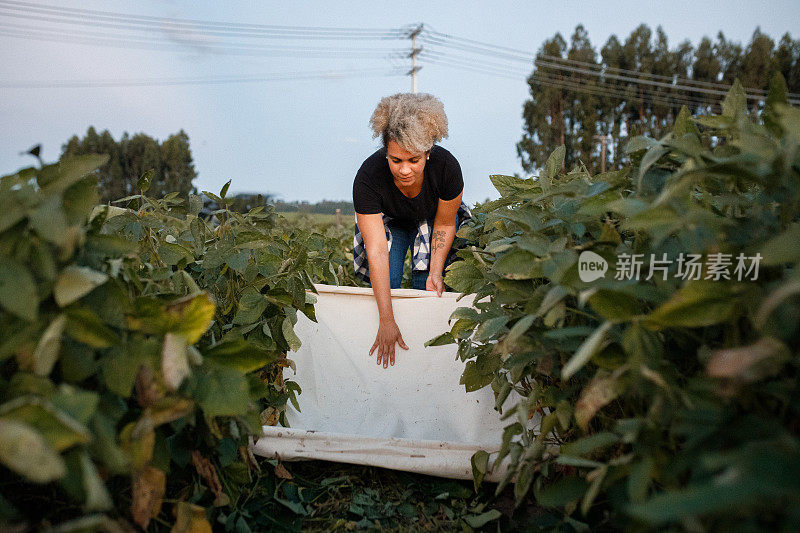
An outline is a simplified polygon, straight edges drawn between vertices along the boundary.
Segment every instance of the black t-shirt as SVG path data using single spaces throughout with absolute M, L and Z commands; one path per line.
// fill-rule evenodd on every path
M 435 144 L 430 151 L 430 159 L 426 161 L 423 173 L 423 181 L 420 193 L 415 198 L 408 198 L 398 189 L 394 182 L 384 148 L 379 149 L 365 160 L 356 174 L 353 186 L 353 200 L 355 211 L 361 214 L 371 214 L 382 213 L 395 219 L 395 223 L 409 226 L 414 225 L 421 219 L 431 219 L 435 217 L 439 199 L 452 201 L 463 189 L 463 177 L 459 163 L 449 151 Z

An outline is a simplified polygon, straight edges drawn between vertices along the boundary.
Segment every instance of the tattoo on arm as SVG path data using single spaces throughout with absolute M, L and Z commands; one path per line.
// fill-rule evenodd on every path
M 437 231 L 434 231 L 432 241 L 432 250 L 436 250 L 445 248 L 446 242 L 446 232 L 441 230 Z

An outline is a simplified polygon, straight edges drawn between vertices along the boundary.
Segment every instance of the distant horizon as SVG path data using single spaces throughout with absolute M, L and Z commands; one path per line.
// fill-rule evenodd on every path
M 20 153 L 41 143 L 43 161 L 57 161 L 62 145 L 73 135 L 83 136 L 90 125 L 119 139 L 123 132 L 140 132 L 161 140 L 182 129 L 188 134 L 197 176 L 194 185 L 199 190 L 218 191 L 231 178 L 231 194 L 256 190 L 283 199 L 317 202 L 325 198 L 351 199 L 352 181 L 359 166 L 379 145 L 370 132 L 368 120 L 381 97 L 411 90 L 409 39 L 300 42 L 286 38 L 243 43 L 232 49 L 223 38 L 170 31 L 137 34 L 120 44 L 121 30 L 106 31 L 102 45 L 89 32 L 104 29 L 99 23 L 88 30 L 42 23 L 34 29 L 0 36 L 0 120 L 5 127 L 6 140 L 0 147 L 0 175 L 31 165 Z M 798 34 L 800 2 L 740 0 L 725 3 L 697 0 L 647 5 L 631 0 L 616 0 L 588 16 L 585 3 L 572 0 L 557 3 L 501 1 L 492 4 L 490 20 L 483 5 L 451 1 L 433 3 L 410 0 L 398 11 L 396 2 L 341 2 L 321 10 L 316 4 L 186 1 L 85 0 L 80 8 L 125 14 L 225 22 L 233 24 L 279 24 L 284 26 L 395 29 L 423 22 L 426 28 L 448 35 L 535 54 L 544 41 L 559 32 L 568 41 L 578 23 L 584 25 L 596 54 L 612 34 L 623 40 L 640 24 L 664 28 L 671 50 L 686 39 L 696 46 L 704 35 L 713 40 L 720 30 L 729 39 L 746 45 L 757 27 L 776 41 L 785 33 Z M 479 60 L 449 63 L 435 60 L 435 54 L 449 50 L 426 43 L 421 47 L 432 55 L 421 59 L 417 90 L 434 94 L 444 103 L 451 134 L 442 143 L 460 162 L 465 181 L 464 200 L 471 203 L 499 197 L 489 179 L 490 174 L 526 175 L 515 147 L 523 135 L 522 105 L 529 97 L 526 78 L 534 68 L 520 63 L 500 68 L 495 75 L 473 69 Z M 43 0 L 39 5 L 73 9 L 67 0 Z M 159 84 L 124 85 L 127 80 L 156 80 Z M 78 35 L 67 42 L 53 42 L 71 31 Z M 276 47 L 275 51 L 252 53 L 253 48 Z M 44 83 L 55 88 L 35 88 Z

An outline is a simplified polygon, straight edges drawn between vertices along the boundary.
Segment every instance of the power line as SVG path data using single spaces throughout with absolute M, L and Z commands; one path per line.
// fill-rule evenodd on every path
M 158 40 L 131 36 L 120 37 L 114 34 L 99 32 L 67 32 L 46 29 L 37 30 L 30 26 L 0 23 L 0 34 L 22 39 L 104 46 L 120 48 L 172 51 L 181 52 L 182 50 L 174 48 L 177 41 Z M 340 55 L 382 57 L 390 53 L 398 52 L 402 49 L 385 49 L 344 47 L 316 47 L 304 45 L 266 45 L 247 43 L 238 43 L 232 44 L 208 42 L 183 43 L 213 52 L 240 55 L 299 55 L 321 57 L 328 57 Z
M 460 67 L 487 74 L 513 79 L 523 79 L 529 76 L 513 67 L 511 68 L 484 60 L 475 60 L 442 52 L 425 49 L 420 56 L 435 64 Z M 707 101 L 681 93 L 674 94 L 646 91 L 641 87 L 636 87 L 637 93 L 642 92 L 647 99 L 652 99 L 655 104 L 672 106 L 683 104 L 691 106 L 706 106 L 711 105 Z M 581 91 L 606 96 L 617 96 L 623 99 L 634 97 L 623 86 L 604 83 L 597 81 L 595 87 L 603 91 Z M 578 83 L 571 76 L 563 80 L 551 77 L 542 79 L 543 71 L 538 70 L 533 73 L 534 78 L 548 82 L 550 87 L 554 83 L 562 83 L 562 88 L 577 89 L 586 85 Z M 644 99 L 637 96 L 636 100 L 641 101 Z
M 208 35 L 233 35 L 243 37 L 291 38 L 316 39 L 400 39 L 405 37 L 400 29 L 373 28 L 342 28 L 310 26 L 287 26 L 239 23 L 149 16 L 35 4 L 10 0 L 0 0 L 0 9 L 6 10 L 0 13 L 4 16 L 68 24 L 99 26 L 136 31 L 187 30 Z
M 563 62 L 585 67 L 599 69 L 604 71 L 617 72 L 624 74 L 629 74 L 652 79 L 659 79 L 671 82 L 676 81 L 685 84 L 693 84 L 726 90 L 730 89 L 730 85 L 722 83 L 699 80 L 695 80 L 687 78 L 682 78 L 675 76 L 669 76 L 637 71 L 577 60 L 569 58 L 561 58 L 557 56 L 552 56 L 544 54 L 538 54 L 537 57 L 544 60 Z M 744 88 L 748 91 L 755 93 L 762 93 L 766 94 L 766 90 L 754 88 Z
M 720 90 L 674 84 L 652 80 L 644 80 L 622 75 L 605 72 L 593 71 L 589 69 L 569 66 L 551 62 L 542 61 L 537 59 L 534 64 L 540 68 L 552 68 L 561 71 L 573 72 L 586 75 L 608 79 L 613 79 L 633 83 L 639 85 L 646 85 L 681 91 L 714 95 L 715 96 L 725 96 L 728 92 Z M 764 100 L 766 96 L 749 94 L 745 96 L 752 100 Z M 792 103 L 800 103 L 800 101 L 789 100 Z
M 644 92 L 637 92 L 633 94 L 621 88 L 611 87 L 604 85 L 586 85 L 575 81 L 546 77 L 536 72 L 534 79 L 541 84 L 550 87 L 565 89 L 576 92 L 582 92 L 608 98 L 613 97 L 626 102 L 635 101 L 670 107 L 677 107 L 681 105 L 692 107 L 706 108 L 720 105 L 689 98 L 675 98 L 670 96 Z
M 372 76 L 400 76 L 405 74 L 403 70 L 395 69 L 391 70 L 372 68 L 374 69 L 354 69 L 279 73 L 266 76 L 227 76 L 184 78 L 119 79 L 76 80 L 22 81 L 0 83 L 0 88 L 11 89 L 73 88 L 127 87 L 136 86 L 204 85 L 215 84 L 302 80 L 318 78 L 327 79 L 337 79 Z

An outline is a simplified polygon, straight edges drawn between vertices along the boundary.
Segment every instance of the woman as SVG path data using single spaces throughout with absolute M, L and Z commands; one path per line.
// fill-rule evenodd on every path
M 406 251 L 412 246 L 413 288 L 437 292 L 440 297 L 444 289 L 443 273 L 457 228 L 472 216 L 462 201 L 463 179 L 458 161 L 451 153 L 434 143 L 448 136 L 447 119 L 441 102 L 430 94 L 400 93 L 381 99 L 370 120 L 375 138 L 381 136 L 383 146 L 364 161 L 356 175 L 353 186 L 353 200 L 356 213 L 354 256 L 356 275 L 370 282 L 377 302 L 380 320 L 375 342 L 369 351 L 370 357 L 377 348 L 377 365 L 395 365 L 395 343 L 408 350 L 393 316 L 390 288 L 400 288 Z

